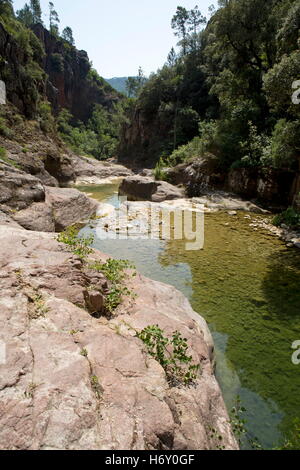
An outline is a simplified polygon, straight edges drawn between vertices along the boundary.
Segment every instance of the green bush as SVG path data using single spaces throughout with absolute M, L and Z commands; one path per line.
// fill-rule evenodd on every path
M 5 148 L 1 147 L 0 148 L 0 159 L 6 163 L 18 169 L 21 167 L 13 160 L 7 157 L 7 152 Z
M 281 224 L 285 224 L 292 228 L 300 229 L 300 213 L 296 212 L 294 208 L 291 207 L 287 209 L 287 210 L 280 214 L 276 215 L 274 219 L 273 220 L 273 224 L 276 226 L 280 226 Z
M 64 244 L 69 247 L 70 251 L 84 261 L 86 261 L 87 257 L 93 251 L 90 247 L 94 240 L 93 236 L 86 237 L 78 236 L 78 230 L 76 226 L 71 226 L 57 236 L 57 241 Z
M 43 101 L 39 103 L 38 109 L 40 124 L 41 129 L 46 133 L 55 132 L 56 126 L 55 120 L 52 114 L 52 109 L 50 103 L 47 101 Z
M 52 53 L 50 57 L 50 62 L 52 67 L 55 72 L 59 74 L 64 72 L 64 59 L 62 55 L 58 53 Z
M 164 169 L 164 168 L 166 165 L 161 157 L 160 159 L 157 163 L 154 170 L 154 174 L 155 180 L 160 181 L 166 181 L 167 179 L 167 175 Z
M 137 332 L 137 337 L 143 341 L 147 348 L 148 353 L 156 360 L 158 361 L 165 371 L 169 382 L 172 386 L 185 385 L 191 385 L 197 378 L 200 367 L 200 364 L 193 364 L 193 357 L 188 355 L 188 347 L 187 340 L 182 337 L 181 333 L 177 331 L 173 332 L 172 339 L 167 338 L 164 334 L 163 330 L 160 329 L 158 325 L 153 325 L 147 327 L 140 332 Z
M 12 134 L 11 130 L 7 127 L 6 122 L 6 120 L 2 117 L 0 117 L 0 134 L 4 137 L 9 138 L 13 135 Z
M 0 148 L 0 158 L 4 160 L 7 156 L 7 152 L 5 148 L 1 147 Z
M 132 296 L 133 294 L 130 289 L 129 289 L 124 285 L 124 281 L 127 275 L 125 271 L 127 269 L 135 269 L 134 265 L 127 260 L 108 259 L 106 263 L 96 262 L 91 264 L 89 267 L 99 272 L 102 272 L 110 284 L 109 292 L 106 294 L 105 303 L 105 307 L 108 312 L 111 313 L 119 306 L 122 300 L 123 296 Z M 136 275 L 135 270 L 132 275 L 132 277 Z
M 298 164 L 300 148 L 300 121 L 287 121 L 286 119 L 282 119 L 277 122 L 272 135 L 270 151 L 274 166 L 281 168 L 298 168 Z

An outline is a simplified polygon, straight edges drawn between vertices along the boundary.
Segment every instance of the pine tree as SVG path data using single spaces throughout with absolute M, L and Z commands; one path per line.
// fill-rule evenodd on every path
M 52 35 L 58 36 L 59 34 L 59 26 L 60 20 L 58 14 L 55 9 L 54 4 L 51 2 L 49 2 L 49 8 L 50 12 L 49 15 L 50 31 Z
M 69 27 L 65 27 L 62 33 L 62 38 L 64 39 L 70 44 L 74 46 L 75 42 L 74 40 L 73 33 L 72 29 Z

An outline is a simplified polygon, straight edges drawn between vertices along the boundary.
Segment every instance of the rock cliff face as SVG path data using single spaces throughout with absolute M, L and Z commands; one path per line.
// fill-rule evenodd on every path
M 210 154 L 205 155 L 207 156 L 197 158 L 190 162 L 185 163 L 171 169 L 167 172 L 169 181 L 175 184 L 183 184 L 187 189 L 188 196 L 200 196 L 208 190 L 215 189 L 223 189 L 239 195 L 247 199 L 255 199 L 269 207 L 284 207 L 292 204 L 299 191 L 299 175 L 294 171 L 288 171 L 268 169 L 247 169 L 245 168 L 235 169 L 225 172 L 220 170 L 218 159 Z
M 36 25 L 32 28 L 34 32 L 44 46 L 46 54 L 43 60 L 43 67 L 48 76 L 46 88 L 48 98 L 56 112 L 62 108 L 67 108 L 72 113 L 76 120 L 81 120 L 86 122 L 91 115 L 94 104 L 100 104 L 110 110 L 113 104 L 120 99 L 118 93 L 108 84 L 102 79 L 98 80 L 89 75 L 91 69 L 91 65 L 88 56 L 86 52 L 78 50 L 61 39 L 54 36 L 41 25 Z
M 142 110 L 136 108 L 129 124 L 125 124 L 123 127 L 119 148 L 119 158 L 121 162 L 125 162 L 129 165 L 133 167 L 135 166 L 141 168 L 150 167 L 154 167 L 159 158 L 163 150 L 164 139 L 171 131 L 171 125 L 169 121 L 165 119 L 160 119 L 158 112 L 151 118 L 145 116 Z
M 187 300 L 175 289 L 139 276 L 127 283 L 137 294 L 136 300 L 125 301 L 111 319 L 93 317 L 87 312 L 85 292 L 105 284 L 106 280 L 83 268 L 82 262 L 55 240 L 53 235 L 26 231 L 13 227 L 0 225 L 0 282 L 1 286 L 0 333 L 1 346 L 5 345 L 5 357 L 1 356 L 0 371 L 0 449 L 123 449 L 127 450 L 160 449 L 170 450 L 185 449 L 218 449 L 220 445 L 227 449 L 236 449 L 237 445 L 232 433 L 219 387 L 214 376 L 211 338 L 204 320 L 193 312 Z M 178 329 L 186 337 L 194 360 L 201 364 L 201 372 L 193 387 L 169 387 L 163 368 L 148 355 L 134 331 L 142 329 L 150 324 L 158 324 L 169 334 Z M 91 257 L 104 260 L 104 256 L 96 251 Z
M 21 113 L 31 118 L 36 115 L 40 97 L 47 97 L 50 102 L 55 113 L 62 108 L 67 108 L 74 116 L 75 120 L 87 121 L 91 115 L 94 105 L 99 104 L 103 105 L 106 109 L 111 110 L 114 103 L 120 100 L 120 96 L 104 79 L 97 77 L 91 73 L 91 65 L 87 53 L 83 51 L 79 51 L 62 39 L 52 35 L 41 25 L 35 25 L 29 43 L 33 51 L 33 55 L 22 47 L 22 42 L 15 39 L 0 22 L 0 54 L 2 58 L 0 65 L 0 77 L 6 84 L 8 101 L 17 107 Z

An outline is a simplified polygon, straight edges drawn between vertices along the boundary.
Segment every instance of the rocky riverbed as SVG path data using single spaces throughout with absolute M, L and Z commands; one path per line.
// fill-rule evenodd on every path
M 102 274 L 93 270 L 63 244 L 58 242 L 55 233 L 76 222 L 83 222 L 106 208 L 75 189 L 60 188 L 55 184 L 48 186 L 40 178 L 3 161 L 0 166 L 1 199 L 0 226 L 0 282 L 1 286 L 0 333 L 1 356 L 0 371 L 0 449 L 167 449 L 237 449 L 221 391 L 214 374 L 214 346 L 205 320 L 193 311 L 187 299 L 174 288 L 138 275 L 134 279 L 128 271 L 126 284 L 136 296 L 124 296 L 123 301 L 113 315 L 91 315 L 91 304 L 102 304 L 110 291 L 110 283 Z M 150 325 L 159 325 L 169 337 L 176 329 L 186 338 L 193 361 L 201 367 L 192 385 L 188 386 L 170 384 L 163 368 L 148 354 L 142 341 L 136 337 L 136 332 Z M 94 181 L 128 172 L 125 168 L 92 163 L 84 159 L 75 165 L 78 178 L 72 181 Z M 88 260 L 105 262 L 106 256 L 95 250 Z

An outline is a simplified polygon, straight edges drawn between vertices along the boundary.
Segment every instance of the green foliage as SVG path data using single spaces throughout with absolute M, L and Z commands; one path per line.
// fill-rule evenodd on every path
M 247 429 L 247 420 L 243 417 L 247 410 L 242 406 L 240 397 L 237 397 L 235 406 L 232 409 L 230 413 L 230 419 L 232 430 L 241 448 L 245 447 L 249 448 L 249 447 L 253 450 L 263 450 L 257 438 L 250 435 Z
M 6 158 L 7 154 L 7 152 L 5 148 L 1 147 L 0 148 L 0 158 L 4 160 Z
M 154 170 L 154 174 L 155 180 L 160 181 L 166 181 L 167 179 L 167 175 L 164 169 L 164 168 L 166 165 L 163 159 L 161 157 L 160 159 L 157 163 Z
M 73 33 L 72 29 L 69 27 L 65 27 L 63 31 L 62 32 L 62 38 L 68 42 L 71 46 L 74 46 L 75 42 L 74 40 Z
M 276 226 L 281 226 L 281 224 L 285 224 L 290 227 L 294 229 L 300 229 L 300 213 L 296 211 L 295 210 L 295 209 L 291 207 L 287 209 L 287 210 L 280 214 L 276 215 L 274 219 L 273 220 L 273 224 Z
M 6 120 L 2 117 L 0 117 L 0 134 L 5 137 L 10 138 L 12 135 L 11 130 L 7 127 L 6 122 Z
M 60 20 L 57 12 L 55 9 L 53 2 L 49 2 L 49 28 L 52 35 L 57 36 L 59 35 L 59 26 Z
M 177 386 L 182 384 L 187 386 L 193 384 L 197 378 L 199 372 L 200 366 L 199 364 L 193 364 L 193 357 L 188 355 L 188 347 L 187 340 L 183 338 L 180 332 L 175 331 L 170 339 L 164 335 L 164 331 L 160 329 L 158 325 L 147 326 L 143 331 L 137 333 L 138 338 L 142 340 L 146 346 L 148 352 L 154 359 L 158 361 L 165 371 L 169 382 L 172 386 Z
M 166 159 L 166 163 L 171 166 L 175 166 L 179 164 L 193 159 L 198 157 L 203 156 L 205 148 L 202 140 L 200 137 L 196 137 L 185 145 L 181 146 L 176 150 Z
M 249 134 L 247 139 L 243 142 L 241 142 L 241 152 L 243 155 L 240 161 L 240 166 L 245 167 L 257 167 L 267 162 L 268 164 L 268 155 L 270 143 L 270 139 L 266 135 L 262 134 L 258 134 L 256 126 L 250 121 L 249 124 Z M 236 168 L 237 162 L 231 166 Z
M 0 160 L 1 160 L 6 163 L 15 167 L 16 168 L 20 168 L 20 166 L 13 160 L 7 157 L 7 152 L 5 148 L 1 147 L 0 148 Z
M 275 449 L 276 450 L 284 450 L 295 451 L 300 449 L 300 418 L 295 418 L 293 428 L 291 429 L 289 438 L 286 440 L 283 446 Z
M 276 124 L 271 139 L 270 150 L 269 150 L 273 165 L 278 168 L 293 168 L 298 169 L 300 154 L 300 120 L 294 121 L 288 121 L 285 119 L 280 119 Z
M 110 287 L 105 299 L 105 307 L 108 312 L 111 313 L 119 306 L 124 296 L 133 296 L 132 291 L 128 287 L 124 285 L 124 282 L 128 274 L 127 274 L 125 270 L 130 269 L 135 269 L 133 264 L 126 260 L 122 260 L 108 259 L 106 263 L 96 262 L 91 264 L 90 268 L 103 273 L 106 278 L 110 283 Z M 133 276 L 137 275 L 136 274 L 135 270 L 132 275 Z
M 89 254 L 91 254 L 93 250 L 89 247 L 94 243 L 94 237 L 92 236 L 86 237 L 78 236 L 78 229 L 74 226 L 70 226 L 64 231 L 59 234 L 57 238 L 57 241 L 66 245 L 70 250 L 73 254 L 77 256 L 84 261 L 86 261 Z
M 136 106 L 137 111 L 147 129 L 147 141 L 142 147 L 137 140 L 134 148 L 126 148 L 127 155 L 134 154 L 157 160 L 163 155 L 166 162 L 181 162 L 207 151 L 218 157 L 224 170 L 239 166 L 274 166 L 280 168 L 296 168 L 299 157 L 299 136 L 300 108 L 291 97 L 297 95 L 296 82 L 300 80 L 299 30 L 300 22 L 300 6 L 292 0 L 272 0 L 265 2 L 258 0 L 232 0 L 221 2 L 218 10 L 214 12 L 204 31 L 199 31 L 205 21 L 197 7 L 190 12 L 182 7 L 178 7 L 171 26 L 180 40 L 181 52 L 177 57 L 174 50 L 169 54 L 167 64 L 150 78 L 139 93 Z M 200 135 L 197 126 L 200 119 Z M 137 114 L 131 113 L 135 120 Z
M 52 114 L 51 104 L 47 101 L 43 101 L 41 102 L 40 102 L 38 107 L 40 126 L 43 131 L 47 133 L 54 132 L 55 132 L 56 127 L 55 120 Z
M 129 98 L 133 97 L 137 97 L 142 88 L 146 82 L 147 80 L 145 76 L 144 75 L 142 68 L 140 67 L 138 71 L 138 76 L 134 77 L 129 77 L 126 81 L 125 87 L 127 94 Z
M 69 111 L 63 109 L 60 113 L 57 120 L 58 124 L 58 129 L 62 138 L 74 151 L 84 155 L 92 156 L 99 160 L 103 160 L 116 156 L 120 130 L 125 118 L 124 108 L 125 104 L 121 102 L 115 105 L 112 112 L 107 111 L 103 106 L 99 105 L 95 106 L 91 117 L 86 125 L 80 122 L 75 123 L 73 118 Z
M 50 61 L 52 69 L 57 73 L 60 74 L 64 72 L 64 59 L 61 53 L 54 53 L 50 55 Z

